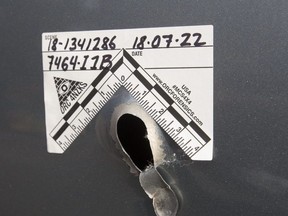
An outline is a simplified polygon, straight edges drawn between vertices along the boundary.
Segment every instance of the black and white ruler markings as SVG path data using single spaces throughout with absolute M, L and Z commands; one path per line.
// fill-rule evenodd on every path
M 183 150 L 187 155 L 191 158 L 205 146 L 211 139 L 194 121 L 154 80 L 135 60 L 125 49 L 122 49 L 112 61 L 112 68 L 104 68 L 101 72 L 86 89 L 76 102 L 58 123 L 49 134 L 61 148 L 64 152 L 68 148 L 77 137 L 85 128 L 93 118 L 120 87 L 124 86 L 152 117 L 173 139 Z

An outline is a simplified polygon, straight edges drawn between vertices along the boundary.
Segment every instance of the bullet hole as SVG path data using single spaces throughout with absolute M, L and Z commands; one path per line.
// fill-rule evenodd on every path
M 122 146 L 125 151 L 130 157 L 133 162 L 139 170 L 144 171 L 149 165 L 153 164 L 153 157 L 152 152 L 150 147 L 150 143 L 147 137 L 147 129 L 143 121 L 139 118 L 133 115 L 129 114 L 123 114 L 119 119 L 117 123 L 117 132 L 119 140 Z

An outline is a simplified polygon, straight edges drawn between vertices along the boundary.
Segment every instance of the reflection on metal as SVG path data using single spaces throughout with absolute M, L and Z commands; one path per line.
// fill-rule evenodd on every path
M 150 198 L 153 199 L 153 205 L 155 212 L 157 216 L 173 216 L 177 214 L 179 203 L 178 205 L 178 200 L 174 192 L 171 188 L 161 176 L 157 169 L 158 166 L 168 162 L 165 153 L 167 148 L 169 148 L 166 143 L 163 135 L 157 124 L 154 121 L 137 102 L 129 101 L 130 102 L 126 102 L 121 104 L 116 107 L 112 115 L 111 124 L 111 128 L 110 132 L 119 149 L 122 150 L 123 156 L 124 161 L 130 166 L 132 173 L 139 174 L 139 178 L 141 186 Z M 132 159 L 136 156 L 131 157 L 127 152 L 127 148 L 120 142 L 124 140 L 119 139 L 119 135 L 117 132 L 117 124 L 120 118 L 128 114 L 133 115 L 137 119 L 141 119 L 146 127 L 147 133 L 147 138 L 146 136 L 143 138 L 148 139 L 152 153 L 153 158 L 153 164 L 149 164 L 145 167 L 139 167 L 138 163 Z M 126 130 L 132 129 L 127 126 Z
M 178 200 L 174 192 L 161 176 L 155 167 L 151 166 L 152 167 L 148 167 L 145 171 L 140 173 L 139 180 L 140 178 L 140 183 L 142 187 L 150 198 L 153 199 L 153 205 L 155 212 L 157 216 L 174 216 L 177 214 L 178 208 Z

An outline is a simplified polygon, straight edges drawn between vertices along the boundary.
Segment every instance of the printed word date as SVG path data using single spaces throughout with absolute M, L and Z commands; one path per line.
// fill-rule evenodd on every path
M 67 38 L 67 39 L 63 41 L 57 38 L 51 39 L 48 45 L 48 51 L 52 51 L 65 50 L 63 51 L 86 50 L 113 50 L 117 47 L 116 46 L 115 42 L 116 36 L 111 37 L 113 38 L 106 37 L 100 38 L 101 37 L 89 38 L 77 38 L 75 37 L 71 38 Z
M 145 35 L 140 37 L 136 37 L 133 44 L 132 48 L 135 49 L 155 48 L 159 48 L 159 47 L 163 48 L 176 47 L 186 47 L 193 46 L 198 47 L 203 46 L 207 43 L 203 41 L 201 41 L 202 36 L 201 33 L 192 33 L 194 34 L 188 33 L 184 33 L 179 36 L 174 36 L 173 34 L 161 35 L 157 35 L 151 38 Z
M 71 56 L 59 56 L 49 55 L 47 56 L 49 60 L 49 70 L 60 70 L 65 71 L 70 70 L 101 70 L 108 67 L 109 69 L 112 65 L 112 55 L 108 54 L 106 54 L 101 56 L 102 55 L 88 56 L 90 55 L 79 56 L 75 55 Z

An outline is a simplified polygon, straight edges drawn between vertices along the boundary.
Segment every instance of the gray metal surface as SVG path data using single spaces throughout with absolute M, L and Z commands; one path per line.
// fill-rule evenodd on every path
M 288 215 L 288 161 L 287 132 L 288 118 L 287 113 L 288 101 L 287 76 L 288 0 L 227 1 L 115 1 L 94 0 L 22 1 L 5 1 L 0 2 L 1 92 L 0 116 L 0 215 L 82 216 L 101 215 L 118 215 L 149 216 L 154 215 L 151 201 L 144 193 L 136 177 L 131 174 L 125 163 L 115 156 L 111 149 L 103 147 L 103 143 L 96 142 L 100 136 L 95 127 L 97 118 L 63 155 L 48 154 L 46 150 L 41 49 L 41 32 L 47 32 L 151 27 L 214 24 L 214 55 L 215 65 L 214 76 L 215 156 L 212 162 L 190 162 L 186 160 L 167 165 L 163 172 L 171 176 L 182 200 L 178 216 L 204 215 Z

